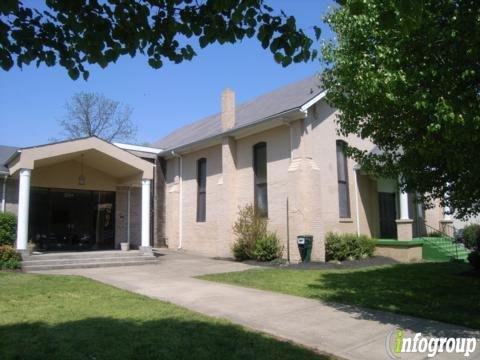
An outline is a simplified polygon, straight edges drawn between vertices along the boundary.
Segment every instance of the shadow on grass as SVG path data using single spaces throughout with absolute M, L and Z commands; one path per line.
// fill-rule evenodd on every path
M 368 309 L 373 308 L 456 324 L 461 324 L 473 328 L 480 329 L 480 279 L 469 277 L 461 276 L 468 268 L 466 264 L 443 263 L 425 263 L 421 264 L 401 264 L 392 266 L 354 271 L 341 271 L 325 272 L 313 283 L 308 284 L 308 297 L 322 300 L 341 311 L 348 312 L 357 318 L 366 319 L 392 324 L 420 332 L 434 334 L 441 336 L 447 334 L 458 336 L 471 334 L 469 330 L 455 330 L 451 327 L 437 324 L 433 321 L 424 322 L 420 325 L 418 319 L 406 316 L 401 318 L 390 313 Z
M 1 360 L 12 359 L 155 359 L 247 359 L 251 358 L 272 359 L 328 359 L 297 346 L 271 338 L 255 332 L 246 331 L 239 326 L 219 323 L 212 323 L 193 320 L 187 321 L 172 317 L 167 319 L 148 321 L 118 320 L 109 318 L 91 318 L 52 325 L 43 322 L 25 323 L 0 326 L 0 356 Z

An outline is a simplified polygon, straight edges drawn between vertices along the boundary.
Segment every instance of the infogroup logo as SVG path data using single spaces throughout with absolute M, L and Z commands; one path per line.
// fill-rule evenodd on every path
M 476 350 L 478 339 L 474 337 L 444 337 L 422 336 L 422 333 L 409 333 L 401 328 L 390 332 L 387 336 L 385 345 L 387 354 L 391 359 L 402 359 L 402 354 L 415 353 L 427 354 L 427 358 L 433 358 L 441 353 L 455 354 L 462 355 L 468 359 Z

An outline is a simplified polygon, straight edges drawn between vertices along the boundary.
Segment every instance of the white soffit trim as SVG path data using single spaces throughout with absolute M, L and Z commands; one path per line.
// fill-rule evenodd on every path
M 300 111 L 305 112 L 313 105 L 319 101 L 324 98 L 327 92 L 325 89 L 324 91 L 323 91 L 310 100 L 303 105 L 301 106 Z
M 142 152 L 157 154 L 163 151 L 161 149 L 151 147 L 135 145 L 130 144 L 120 143 L 114 142 L 113 145 L 114 145 L 125 150 L 139 151 Z

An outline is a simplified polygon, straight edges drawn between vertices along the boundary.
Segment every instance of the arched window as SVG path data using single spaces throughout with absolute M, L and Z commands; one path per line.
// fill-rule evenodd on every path
M 265 142 L 261 142 L 254 145 L 253 150 L 253 159 L 254 181 L 254 204 L 256 208 L 260 211 L 263 216 L 268 216 L 268 202 L 267 179 L 267 147 Z
M 197 222 L 206 222 L 206 190 L 207 168 L 207 162 L 206 158 L 202 158 L 197 161 Z
M 341 140 L 337 140 L 336 143 L 337 167 L 338 185 L 339 209 L 339 218 L 351 218 L 350 207 L 349 189 L 348 174 L 348 162 L 345 150 L 346 143 Z

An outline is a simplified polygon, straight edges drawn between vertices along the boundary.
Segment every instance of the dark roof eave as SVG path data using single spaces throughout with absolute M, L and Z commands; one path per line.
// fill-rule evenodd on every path
M 17 149 L 7 160 L 6 159 L 5 166 L 9 167 L 8 166 L 14 159 L 18 157 L 21 152 L 21 149 Z
M 279 120 L 279 118 L 289 115 L 293 115 L 295 114 L 302 115 L 306 114 L 300 110 L 302 106 L 299 106 L 280 113 L 275 114 L 271 116 L 254 121 L 246 125 L 229 130 L 200 140 L 185 144 L 179 146 L 166 149 L 158 154 L 160 156 L 168 156 L 172 154 L 172 152 L 181 152 L 192 147 L 198 146 L 204 143 L 210 142 L 215 140 L 220 139 L 226 136 L 231 136 L 238 132 L 243 131 L 249 128 L 252 128 L 265 123 L 269 121 Z

